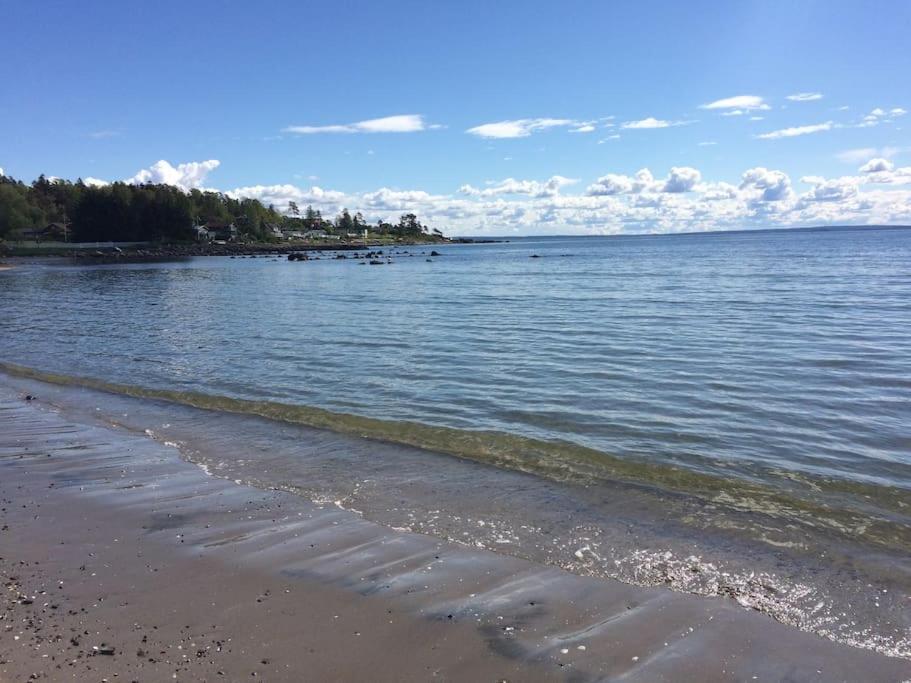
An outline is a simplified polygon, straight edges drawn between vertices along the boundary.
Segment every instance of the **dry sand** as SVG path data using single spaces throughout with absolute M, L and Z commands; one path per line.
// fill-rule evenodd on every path
M 382 527 L 331 505 L 322 507 L 287 493 L 258 490 L 213 477 L 180 459 L 176 451 L 141 435 L 110 427 L 75 423 L 46 406 L 0 386 L 0 572 L 4 586 L 0 615 L 0 681 L 73 680 L 463 681 L 610 680 L 655 681 L 900 681 L 911 677 L 910 662 L 836 644 L 780 624 L 722 599 L 711 599 L 576 576 L 560 570 Z

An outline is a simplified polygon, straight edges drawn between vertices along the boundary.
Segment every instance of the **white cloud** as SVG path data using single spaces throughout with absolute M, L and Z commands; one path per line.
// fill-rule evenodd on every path
M 838 202 L 855 197 L 858 193 L 858 184 L 857 179 L 851 178 L 839 178 L 827 180 L 819 177 L 814 184 L 813 189 L 803 197 L 804 201 Z
M 830 130 L 836 126 L 831 120 L 825 123 L 793 127 L 791 127 L 757 135 L 756 137 L 760 139 L 776 139 L 793 137 L 816 133 Z
M 719 144 L 715 141 L 702 141 L 696 144 L 701 147 L 712 146 Z
M 458 191 L 462 194 L 479 197 L 487 197 L 512 194 L 525 195 L 538 198 L 556 196 L 562 188 L 577 183 L 579 180 L 556 175 L 543 182 L 531 180 L 517 180 L 511 177 L 496 183 L 491 183 L 488 187 L 481 189 L 468 185 L 463 185 Z
M 885 159 L 872 159 L 858 170 L 863 174 L 863 181 L 873 184 L 888 185 L 896 185 L 911 184 L 911 167 L 904 167 L 896 168 L 893 163 Z
M 344 208 L 362 212 L 367 220 L 397 220 L 402 213 L 414 211 L 423 222 L 454 235 L 474 235 L 647 232 L 665 232 L 833 224 L 911 224 L 911 167 L 898 168 L 884 155 L 875 156 L 890 163 L 873 163 L 863 172 L 831 179 L 815 173 L 801 178 L 810 188 L 797 192 L 785 171 L 761 167 L 749 168 L 735 185 L 720 179 L 703 179 L 703 174 L 691 167 L 674 167 L 663 177 L 656 178 L 646 167 L 631 175 L 609 172 L 576 191 L 573 179 L 557 175 L 541 180 L 508 179 L 486 182 L 477 188 L 467 184 L 454 193 L 434 194 L 419 188 L 382 188 L 364 192 L 345 192 L 319 187 L 299 187 L 291 184 L 241 187 L 227 193 L 235 197 L 254 197 L 283 211 L 292 200 L 302 207 L 310 205 L 332 218 Z
M 608 174 L 599 178 L 587 188 L 587 194 L 593 196 L 608 196 L 628 193 L 632 192 L 633 182 L 628 176 L 616 174 Z
M 317 186 L 313 186 L 309 188 L 301 188 L 291 184 L 280 184 L 276 185 L 258 185 L 241 187 L 225 192 L 230 196 L 236 198 L 251 198 L 256 199 L 267 206 L 272 205 L 282 211 L 287 206 L 289 201 L 293 201 L 302 206 L 311 205 L 315 208 L 328 213 L 338 212 L 348 204 L 345 193 L 336 191 L 325 190 Z
M 873 158 L 858 169 L 860 173 L 866 173 L 864 174 L 893 171 L 894 167 L 894 163 L 884 158 Z
M 109 185 L 111 182 L 92 177 L 88 177 L 83 179 L 83 183 L 87 186 L 94 187 L 103 187 Z
M 776 202 L 789 199 L 792 194 L 790 178 L 783 172 L 776 170 L 770 170 L 763 167 L 755 167 L 743 173 L 740 189 L 752 194 L 753 198 L 763 202 Z
M 700 106 L 700 108 L 710 110 L 722 110 L 726 109 L 733 110 L 744 110 L 748 111 L 755 110 L 766 110 L 770 109 L 769 105 L 765 103 L 762 97 L 751 95 L 741 95 L 717 100 Z
M 860 122 L 856 124 L 856 127 L 863 128 L 874 127 L 883 123 L 890 123 L 894 121 L 898 118 L 907 114 L 906 110 L 900 107 L 896 107 L 889 110 L 877 107 L 868 114 L 863 117 Z
M 816 92 L 802 92 L 789 95 L 785 98 L 791 101 L 801 102 L 814 101 L 819 100 L 823 98 L 823 94 Z
M 701 174 L 697 169 L 689 167 L 673 167 L 665 180 L 656 180 L 650 170 L 646 168 L 641 169 L 632 177 L 620 174 L 614 174 L 610 173 L 600 177 L 592 184 L 587 187 L 586 194 L 593 197 L 627 194 L 652 194 L 661 193 L 678 194 L 692 191 L 701 180 Z
M 689 167 L 672 167 L 669 175 L 664 185 L 663 192 L 672 193 L 681 193 L 691 191 L 697 183 L 701 182 L 701 174 L 697 169 Z
M 0 176 L 4 176 L 5 174 L 4 168 L 0 167 Z
M 160 160 L 147 169 L 140 170 L 133 177 L 129 178 L 124 182 L 135 184 L 147 183 L 172 185 L 185 190 L 201 187 L 209 173 L 217 168 L 221 162 L 217 160 L 210 160 L 199 162 L 191 162 L 180 164 L 175 167 L 165 160 Z
M 400 133 L 417 132 L 438 126 L 427 126 L 422 115 L 410 114 L 403 114 L 361 121 L 349 124 L 309 125 L 287 126 L 282 132 L 298 134 L 345 133 Z
M 528 119 L 508 120 L 484 124 L 468 129 L 468 133 L 482 138 L 499 139 L 504 139 L 528 137 L 534 132 L 556 127 L 580 126 L 580 122 L 569 119 L 543 118 L 530 118 Z
M 568 132 L 575 133 L 587 133 L 595 131 L 596 129 L 594 125 L 590 123 L 585 123 L 575 128 L 572 129 Z
M 653 117 L 648 117 L 644 119 L 624 122 L 621 127 L 625 129 L 654 129 L 685 125 L 692 122 L 684 121 L 670 121 L 657 119 Z
M 599 140 L 597 144 L 603 144 L 609 141 L 614 140 L 620 139 L 622 137 L 618 134 L 610 134 L 612 135 L 607 135 L 606 137 Z

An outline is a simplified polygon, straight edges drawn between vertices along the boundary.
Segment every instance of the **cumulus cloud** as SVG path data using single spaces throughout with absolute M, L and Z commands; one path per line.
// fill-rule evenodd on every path
M 209 173 L 219 167 L 221 161 L 215 160 L 210 160 L 199 162 L 190 162 L 179 164 L 175 167 L 165 160 L 160 160 L 147 169 L 140 170 L 132 177 L 125 180 L 126 183 L 139 184 L 148 183 L 173 185 L 184 190 L 201 187 Z
M 697 169 L 689 167 L 673 167 L 665 180 L 656 180 L 650 170 L 646 168 L 641 169 L 632 177 L 620 174 L 610 173 L 600 177 L 586 189 L 586 193 L 590 196 L 608 196 L 626 194 L 650 194 L 661 193 L 678 194 L 692 191 L 701 180 L 701 174 Z
M 294 201 L 299 204 L 310 204 L 317 208 L 333 210 L 342 207 L 346 199 L 345 193 L 337 191 L 328 190 L 315 186 L 308 188 L 301 188 L 291 184 L 278 184 L 276 185 L 258 185 L 241 187 L 228 191 L 228 195 L 237 198 L 250 198 L 257 199 L 266 205 L 273 205 L 280 208 L 287 206 L 289 201 Z
M 821 132 L 827 131 L 836 127 L 832 121 L 828 121 L 823 123 L 786 128 L 757 135 L 756 137 L 760 139 L 777 139 L 794 137 Z
M 562 188 L 577 183 L 578 180 L 556 175 L 543 182 L 532 180 L 517 180 L 511 177 L 496 183 L 491 183 L 488 187 L 481 189 L 468 185 L 463 185 L 459 190 L 461 194 L 479 197 L 487 197 L 512 194 L 525 195 L 533 197 L 551 197 L 557 195 Z
M 657 177 L 646 167 L 631 175 L 609 171 L 580 190 L 572 191 L 574 180 L 558 174 L 542 180 L 508 179 L 487 182 L 479 187 L 464 184 L 457 193 L 433 194 L 420 188 L 383 188 L 362 192 L 343 192 L 316 186 L 302 187 L 291 184 L 242 186 L 227 193 L 235 197 L 253 197 L 284 211 L 291 200 L 302 206 L 311 205 L 330 218 L 345 208 L 362 212 L 368 221 L 384 220 L 394 222 L 402 213 L 415 211 L 425 223 L 454 235 L 595 233 L 688 231 L 830 224 L 906 224 L 911 222 L 911 167 L 899 168 L 884 155 L 864 158 L 862 169 L 853 175 L 831 178 L 816 174 L 800 178 L 809 189 L 797 191 L 785 171 L 757 166 L 746 170 L 736 184 L 719 179 L 705 179 L 698 169 L 687 166 L 673 167 L 662 177 Z
M 4 168 L 0 167 L 0 176 L 4 176 L 5 174 Z
M 674 121 L 662 120 L 652 117 L 648 117 L 644 119 L 624 122 L 621 127 L 625 129 L 654 129 L 685 125 L 691 122 L 683 121 Z
M 784 172 L 776 170 L 770 170 L 763 167 L 756 167 L 746 171 L 742 176 L 740 188 L 752 194 L 754 199 L 764 202 L 776 202 L 789 199 L 792 194 L 790 178 Z
M 893 171 L 894 167 L 894 163 L 884 158 L 874 158 L 859 168 L 859 172 L 864 174 Z
M 814 101 L 822 99 L 823 95 L 817 92 L 802 92 L 789 95 L 785 98 L 790 101 L 801 102 Z
M 100 179 L 92 177 L 88 177 L 83 179 L 83 183 L 87 186 L 94 187 L 102 187 L 107 186 L 111 182 Z
M 528 137 L 535 132 L 556 127 L 564 127 L 586 125 L 571 119 L 545 118 L 526 118 L 528 119 L 507 120 L 483 124 L 470 128 L 465 132 L 479 137 L 493 139 L 503 139 Z
M 700 108 L 710 110 L 742 110 L 746 111 L 759 110 L 767 110 L 771 107 L 766 103 L 762 97 L 751 95 L 741 95 L 720 99 L 706 104 L 700 105 Z
M 632 192 L 633 182 L 628 176 L 617 174 L 607 174 L 599 178 L 596 182 L 588 186 L 587 193 L 592 196 L 606 196 L 623 194 Z
M 896 168 L 893 162 L 883 158 L 877 158 L 871 160 L 859 168 L 859 172 L 863 175 L 863 181 L 874 184 L 887 185 L 901 185 L 911 183 L 911 167 L 906 167 Z
M 814 178 L 815 181 L 813 189 L 803 197 L 803 201 L 811 201 L 834 202 L 842 201 L 854 197 L 858 194 L 858 183 L 857 179 L 847 177 L 827 180 L 822 178 Z
M 284 128 L 282 132 L 304 135 L 326 133 L 399 133 L 418 132 L 439 126 L 427 126 L 422 115 L 412 114 L 402 114 L 345 124 L 313 125 L 295 125 Z
M 701 182 L 701 174 L 697 169 L 689 167 L 672 167 L 669 175 L 663 186 L 663 192 L 672 193 L 681 193 L 691 191 L 697 183 Z

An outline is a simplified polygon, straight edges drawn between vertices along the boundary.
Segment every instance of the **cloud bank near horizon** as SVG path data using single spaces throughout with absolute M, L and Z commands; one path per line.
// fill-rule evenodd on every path
M 661 178 L 645 167 L 631 175 L 609 172 L 583 185 L 583 190 L 567 192 L 582 181 L 557 174 L 545 180 L 509 178 L 488 182 L 481 188 L 466 183 L 451 193 L 435 194 L 423 190 L 382 187 L 372 191 L 352 193 L 315 186 L 305 187 L 289 184 L 243 186 L 222 191 L 235 198 L 253 198 L 284 211 L 291 200 L 302 206 L 311 205 L 327 216 L 334 216 L 344 208 L 362 212 L 368 220 L 393 220 L 404 212 L 416 212 L 424 221 L 453 235 L 665 233 L 767 227 L 845 224 L 911 224 L 911 166 L 898 166 L 891 158 L 893 150 L 870 150 L 873 154 L 860 163 L 855 174 L 837 177 L 804 176 L 796 183 L 782 170 L 759 167 L 747 168 L 735 182 L 705 179 L 702 172 L 692 167 L 673 167 Z M 126 180 L 133 183 L 161 182 L 188 190 L 202 187 L 209 174 L 220 166 L 218 159 L 173 165 L 163 159 Z

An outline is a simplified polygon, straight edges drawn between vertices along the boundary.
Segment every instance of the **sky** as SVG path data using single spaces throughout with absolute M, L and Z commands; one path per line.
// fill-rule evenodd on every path
M 813 2 L 648 2 L 355 2 L 63 2 L 0 0 L 0 46 L 4 75 L 0 96 L 0 170 L 28 182 L 41 174 L 90 182 L 164 182 L 259 199 L 284 211 L 291 200 L 333 215 L 345 206 L 375 220 L 413 211 L 425 222 L 450 234 L 479 235 L 645 233 L 839 224 L 911 224 L 911 2 Z

